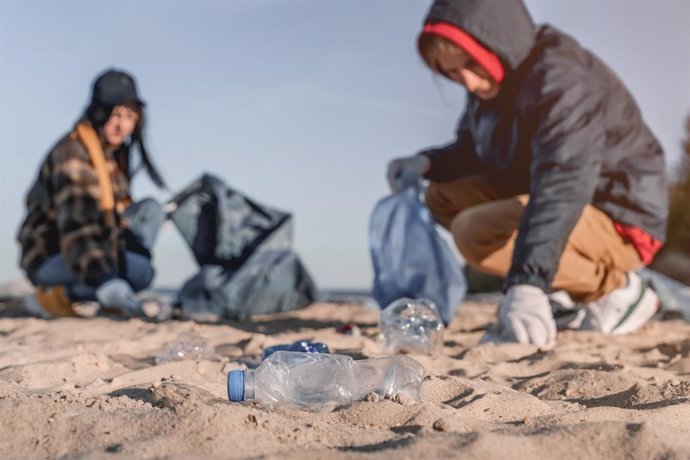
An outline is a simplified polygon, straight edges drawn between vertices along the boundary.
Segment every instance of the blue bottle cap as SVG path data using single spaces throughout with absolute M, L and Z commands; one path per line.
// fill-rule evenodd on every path
M 245 371 L 241 370 L 236 370 L 228 372 L 227 383 L 227 387 L 228 397 L 230 401 L 236 402 L 240 402 L 245 400 Z

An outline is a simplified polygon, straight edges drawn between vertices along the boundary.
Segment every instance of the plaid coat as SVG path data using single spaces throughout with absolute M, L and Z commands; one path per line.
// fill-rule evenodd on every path
M 125 172 L 125 159 L 121 151 L 104 151 L 117 205 L 115 225 L 107 225 L 104 213 L 99 207 L 100 190 L 95 170 L 85 147 L 73 132 L 65 136 L 51 150 L 42 164 L 37 178 L 26 197 L 27 215 L 19 230 L 17 238 L 21 246 L 21 266 L 29 276 L 50 256 L 61 253 L 71 269 L 81 281 L 96 287 L 104 280 L 117 275 L 118 255 L 122 247 L 120 235 L 122 220 L 118 215 L 131 203 L 128 178 Z M 115 239 L 112 232 L 119 233 Z

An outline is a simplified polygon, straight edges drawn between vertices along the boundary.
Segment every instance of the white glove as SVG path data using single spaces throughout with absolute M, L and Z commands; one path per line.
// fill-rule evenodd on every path
M 516 342 L 535 345 L 548 348 L 555 344 L 556 330 L 556 324 L 552 314 L 549 299 L 542 289 L 531 285 L 515 285 L 508 289 L 502 300 L 499 308 L 498 327 L 498 342 Z
M 419 181 L 425 173 L 429 170 L 430 164 L 430 159 L 425 155 L 421 154 L 408 157 L 393 159 L 388 165 L 387 174 L 387 178 L 391 191 L 395 194 L 399 193 L 405 188 Z
M 126 313 L 137 314 L 141 312 L 141 304 L 128 282 L 120 278 L 115 278 L 106 282 L 97 288 L 95 294 L 100 305 L 106 308 L 115 308 L 124 310 Z

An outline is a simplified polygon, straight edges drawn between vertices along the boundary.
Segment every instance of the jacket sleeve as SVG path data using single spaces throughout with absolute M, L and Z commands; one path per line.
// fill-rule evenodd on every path
M 529 201 L 520 223 L 511 266 L 506 281 L 505 289 L 518 284 L 530 284 L 548 291 L 555 276 L 565 245 L 585 206 L 592 201 L 602 162 L 605 136 L 601 91 L 596 82 L 589 81 L 585 75 L 547 75 L 543 81 L 531 83 L 535 93 L 526 99 L 539 101 L 523 113 L 525 124 L 533 126 L 533 135 L 531 144 L 533 160 L 530 169 Z
M 475 151 L 473 138 L 469 128 L 469 104 L 460 122 L 457 131 L 457 136 L 455 141 L 445 146 L 438 148 L 433 148 L 419 153 L 425 155 L 430 159 L 430 170 L 425 174 L 425 178 L 435 182 L 447 182 L 467 176 L 475 174 L 480 172 L 481 166 Z
M 53 195 L 58 230 L 60 237 L 60 250 L 72 272 L 83 282 L 95 287 L 116 276 L 116 253 L 110 238 L 110 229 L 105 225 L 103 213 L 99 207 L 99 197 L 100 191 L 97 176 L 86 151 L 77 140 L 66 143 L 61 153 L 56 156 L 52 179 Z

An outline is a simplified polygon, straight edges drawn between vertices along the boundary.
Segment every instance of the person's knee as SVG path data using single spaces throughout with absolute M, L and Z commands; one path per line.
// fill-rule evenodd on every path
M 165 212 L 162 205 L 153 198 L 147 198 L 131 205 L 125 212 L 125 217 L 128 221 L 128 230 L 136 237 L 137 243 L 143 245 L 146 250 L 151 251 L 156 239 L 165 220 Z
M 128 253 L 126 257 L 127 268 L 126 273 L 126 278 L 132 287 L 133 290 L 138 292 L 147 288 L 150 286 L 155 276 L 155 271 L 148 258 L 141 255 Z
M 132 287 L 132 289 L 136 292 L 142 291 L 150 286 L 155 276 L 155 271 L 153 267 L 149 265 L 149 266 L 142 269 L 135 274 L 135 276 L 128 276 L 128 281 Z
M 426 193 L 426 202 L 427 206 L 437 221 L 447 228 L 449 227 L 452 219 L 460 213 L 473 207 L 488 202 L 493 201 L 499 197 L 496 192 L 485 177 L 481 176 L 468 176 L 449 182 L 431 182 Z
M 475 267 L 479 267 L 487 255 L 484 249 L 485 244 L 482 244 L 483 234 L 484 233 L 480 215 L 475 209 L 471 208 L 462 212 L 452 220 L 450 229 L 457 247 L 464 258 L 469 265 Z
M 149 197 L 141 200 L 136 203 L 138 210 L 137 212 L 143 213 L 147 216 L 152 220 L 159 220 L 162 222 L 165 218 L 165 214 L 162 203 L 153 198 Z
M 454 182 L 430 182 L 427 188 L 425 198 L 425 203 L 435 220 L 445 228 L 449 228 L 450 222 L 457 214 L 465 209 L 465 203 L 461 203 L 463 194 L 462 191 L 465 187 L 466 179 L 460 179 Z
M 61 254 L 51 256 L 40 265 L 37 269 L 27 272 L 27 276 L 34 286 L 68 285 L 77 281 L 76 275 L 71 271 Z

